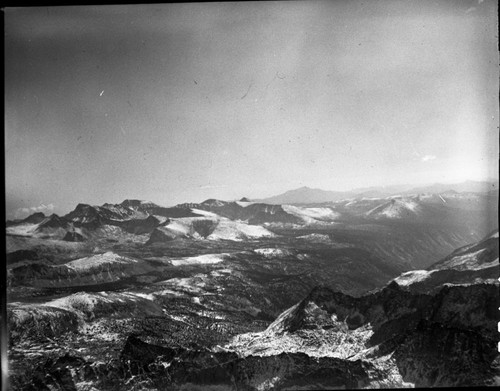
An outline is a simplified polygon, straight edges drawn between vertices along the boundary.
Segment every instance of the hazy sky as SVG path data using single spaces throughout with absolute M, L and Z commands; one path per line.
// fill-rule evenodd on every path
M 269 196 L 305 185 L 335 191 L 359 187 L 405 183 L 457 182 L 498 177 L 498 66 L 496 1 L 371 1 L 202 3 L 81 7 L 11 8 L 5 9 L 5 141 L 7 218 L 34 211 L 66 213 L 80 202 L 95 204 L 120 202 L 126 198 L 147 199 L 166 206 L 188 201 L 199 202 L 210 197 L 226 199 Z

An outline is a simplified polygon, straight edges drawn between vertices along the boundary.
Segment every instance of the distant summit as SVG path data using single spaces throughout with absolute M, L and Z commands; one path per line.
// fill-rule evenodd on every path
M 158 205 L 152 202 L 134 199 L 125 199 L 120 205 L 127 208 L 138 209 L 148 209 L 160 207 Z
M 40 223 L 47 218 L 46 217 L 43 212 L 38 212 L 29 216 L 23 220 L 22 221 L 22 222 L 27 223 L 36 224 Z
M 389 201 L 378 206 L 367 212 L 367 216 L 374 218 L 382 218 L 401 219 L 405 217 L 417 216 L 421 213 L 422 209 L 422 205 L 418 201 L 418 199 L 396 199 L 394 198 Z
M 52 215 L 42 221 L 39 225 L 39 229 L 46 228 L 59 228 L 67 226 L 67 222 L 56 214 L 52 214 Z
M 436 194 L 477 193 L 493 193 L 498 192 L 498 182 L 492 181 L 469 181 L 453 184 L 446 184 L 438 183 L 416 187 L 409 185 L 398 185 L 360 188 L 348 191 L 330 191 L 312 188 L 306 186 L 287 191 L 281 194 L 256 201 L 269 204 L 308 204 L 330 202 L 334 202 L 351 198 L 376 197 L 387 197 L 397 195 Z
M 215 199 L 207 199 L 200 204 L 207 207 L 221 207 L 227 204 L 227 203 L 228 202 Z
M 498 190 L 498 182 L 474 181 L 469 180 L 461 183 L 451 184 L 434 183 L 436 184 L 421 187 L 417 187 L 412 189 L 407 192 L 409 193 L 431 193 L 435 194 L 448 192 L 469 193 L 486 193 L 492 191 Z
M 304 186 L 300 188 L 288 191 L 284 193 L 271 197 L 259 200 L 259 202 L 271 204 L 299 204 L 318 203 L 336 201 L 354 196 L 353 192 L 328 191 L 319 189 L 315 189 Z
M 244 197 L 239 200 L 241 202 L 252 202 L 246 197 Z

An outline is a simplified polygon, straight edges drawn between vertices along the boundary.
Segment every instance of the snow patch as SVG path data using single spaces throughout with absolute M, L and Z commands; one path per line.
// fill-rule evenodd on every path
M 92 294 L 80 292 L 69 296 L 59 298 L 42 304 L 42 306 L 54 307 L 69 310 L 81 309 L 84 308 L 90 311 L 94 309 L 95 305 L 100 302 L 111 303 L 112 300 L 102 295 L 96 294 Z
M 252 250 L 258 254 L 263 256 L 266 258 L 278 258 L 285 257 L 293 255 L 293 254 L 294 253 L 289 250 L 277 248 L 261 248 L 257 249 Z
M 191 225 L 188 223 L 192 222 L 189 220 L 185 221 L 184 219 L 180 219 L 176 220 L 173 220 L 165 227 L 172 231 L 179 234 L 186 236 L 190 235 L 192 232 Z
M 38 228 L 39 224 L 31 224 L 27 223 L 29 224 L 24 224 L 13 226 L 7 227 L 6 229 L 6 233 L 10 235 L 25 236 L 31 236 L 36 232 L 34 231 Z
M 329 208 L 312 208 L 298 207 L 290 205 L 282 205 L 283 210 L 288 213 L 300 218 L 307 224 L 311 224 L 323 222 L 333 222 L 340 215 Z
M 221 217 L 215 213 L 199 209 L 191 209 L 193 213 L 208 217 L 212 217 L 219 218 Z
M 195 229 L 193 224 L 197 221 L 206 221 L 208 217 L 213 223 L 215 227 L 213 231 L 205 239 L 212 240 L 224 240 L 241 241 L 247 239 L 251 239 L 269 237 L 274 237 L 275 235 L 263 227 L 256 225 L 251 225 L 241 222 L 235 221 L 222 217 L 210 212 L 203 211 L 196 209 L 192 211 L 203 215 L 203 217 L 196 217 L 172 219 L 169 224 L 160 229 L 167 230 L 178 236 L 190 237 L 196 239 L 204 239 Z
M 172 319 L 180 322 L 184 322 L 185 324 L 187 317 L 188 316 L 182 315 L 183 316 L 169 314 L 167 315 Z
M 164 224 L 165 223 L 169 220 L 167 217 L 158 215 L 154 215 L 152 216 L 158 220 L 160 225 Z
M 216 228 L 207 238 L 210 240 L 224 240 L 241 241 L 245 239 L 252 239 L 270 237 L 274 237 L 275 235 L 263 227 L 255 225 L 251 225 L 239 222 L 235 222 L 225 218 L 221 218 Z
M 148 314 L 159 314 L 160 308 L 154 302 L 154 295 L 129 292 L 99 292 L 93 293 L 79 292 L 74 294 L 49 301 L 40 305 L 45 308 L 49 307 L 63 309 L 69 311 L 88 315 L 89 313 L 97 315 L 96 311 L 100 313 L 104 312 L 109 314 L 117 311 L 129 313 L 134 310 L 144 311 Z
M 188 257 L 173 259 L 170 262 L 175 266 L 188 265 L 197 264 L 214 264 L 218 263 L 223 262 L 225 257 L 230 254 L 225 253 L 220 254 L 206 254 L 192 257 Z
M 223 277 L 231 274 L 234 272 L 230 269 L 218 269 L 210 272 L 210 276 L 213 277 Z
M 155 297 L 153 294 L 147 294 L 143 293 L 135 292 L 134 293 L 130 292 L 129 295 L 134 296 L 140 297 L 145 299 L 147 300 L 154 301 Z M 103 292 L 102 292 L 100 293 L 105 293 Z
M 395 279 L 392 281 L 395 281 L 398 285 L 403 286 L 408 286 L 413 284 L 417 282 L 423 281 L 429 277 L 435 270 L 430 271 L 424 270 L 415 270 L 413 271 L 405 272 Z
M 410 213 L 416 215 L 420 211 L 420 207 L 418 203 L 412 200 L 408 200 L 398 199 L 399 200 L 392 199 L 391 202 L 376 207 L 367 212 L 368 216 L 380 217 L 384 217 L 393 219 L 397 219 L 402 218 Z
M 297 237 L 297 239 L 301 239 L 311 241 L 317 243 L 327 243 L 331 242 L 331 240 L 329 236 L 330 235 L 313 233 L 314 234 L 310 234 Z
M 103 265 L 110 264 L 132 264 L 140 262 L 130 258 L 120 256 L 112 252 L 106 252 L 106 253 L 84 258 L 79 259 L 69 262 L 65 264 L 68 268 L 80 271 L 85 270 L 89 270 Z
M 242 207 L 246 207 L 250 205 L 254 204 L 254 202 L 244 201 L 236 201 L 236 205 L 237 204 Z

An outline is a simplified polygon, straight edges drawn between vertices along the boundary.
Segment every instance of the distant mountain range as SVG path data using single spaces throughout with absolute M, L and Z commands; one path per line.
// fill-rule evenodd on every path
M 304 186 L 300 188 L 288 191 L 284 193 L 263 199 L 256 200 L 256 201 L 269 204 L 283 204 L 306 203 L 306 204 L 313 203 L 320 203 L 340 200 L 353 197 L 356 194 L 351 192 L 329 191 L 319 189 L 315 189 Z
M 453 184 L 444 184 L 438 183 L 417 187 L 410 185 L 400 185 L 360 188 L 349 191 L 330 191 L 312 188 L 306 186 L 296 189 L 287 191 L 278 195 L 253 201 L 271 204 L 306 204 L 332 202 L 350 198 L 375 197 L 385 197 L 396 195 L 437 194 L 449 192 L 469 193 L 479 193 L 498 192 L 498 183 L 491 181 L 465 181 L 465 182 Z
M 357 197 L 323 204 L 281 205 L 252 202 L 247 200 L 231 201 L 209 199 L 201 203 L 185 203 L 170 207 L 163 207 L 148 201 L 126 200 L 119 204 L 106 203 L 101 205 L 78 204 L 74 210 L 63 216 L 36 213 L 23 220 L 6 221 L 6 234 L 12 238 L 18 237 L 92 243 L 96 241 L 139 242 L 147 246 L 160 246 L 184 240 L 217 242 L 223 241 L 278 240 L 294 237 L 300 240 L 317 240 L 316 233 L 324 241 L 336 240 L 346 241 L 404 268 L 425 268 L 434 260 L 445 255 L 452 249 L 470 243 L 471 239 L 478 239 L 498 227 L 497 215 L 498 193 L 460 193 L 450 190 L 443 194 L 394 195 L 387 197 Z M 308 201 L 319 199 L 307 198 Z
M 304 187 L 267 200 L 267 203 L 246 201 L 228 201 L 209 199 L 201 203 L 185 203 L 170 207 L 163 207 L 148 201 L 126 200 L 119 204 L 106 203 L 100 206 L 79 203 L 74 210 L 62 217 L 55 214 L 48 216 L 38 212 L 22 220 L 6 221 L 7 234 L 18 236 L 29 236 L 77 241 L 94 236 L 93 232 L 110 226 L 135 235 L 151 234 L 156 229 L 161 230 L 161 235 L 157 232 L 154 237 L 165 238 L 165 234 L 171 239 L 182 237 L 215 237 L 211 234 L 221 225 L 232 223 L 231 229 L 239 231 L 244 228 L 240 223 L 256 227 L 261 226 L 279 228 L 301 228 L 313 226 L 326 228 L 340 223 L 347 224 L 358 223 L 371 224 L 389 220 L 410 223 L 441 224 L 445 221 L 453 225 L 463 225 L 465 221 L 484 221 L 483 214 L 489 212 L 498 199 L 498 193 L 459 193 L 453 189 L 440 193 L 430 193 L 426 191 L 409 192 L 383 197 L 365 197 L 367 193 L 374 194 L 376 190 L 363 189 L 363 193 L 352 193 L 332 192 Z M 467 188 L 480 188 L 476 182 Z M 456 188 L 466 189 L 466 185 L 462 184 Z M 433 186 L 427 186 L 425 190 L 432 190 Z M 292 203 L 304 205 L 293 207 Z M 337 198 L 342 200 L 325 202 Z M 281 205 L 272 202 L 282 201 Z M 436 190 L 442 185 L 435 185 Z

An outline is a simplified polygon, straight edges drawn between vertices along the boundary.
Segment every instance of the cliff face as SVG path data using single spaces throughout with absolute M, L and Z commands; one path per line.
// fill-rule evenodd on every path
M 316 288 L 302 301 L 284 313 L 263 332 L 246 334 L 235 337 L 229 346 L 243 356 L 256 355 L 268 357 L 286 352 L 303 353 L 313 357 L 337 357 L 348 361 L 359 360 L 370 362 L 380 371 L 391 371 L 401 376 L 400 386 L 407 382 L 419 387 L 444 386 L 493 385 L 498 368 L 498 361 L 496 324 L 499 320 L 497 309 L 500 303 L 497 284 L 481 284 L 466 286 L 444 287 L 434 296 L 403 291 L 394 282 L 381 291 L 358 298 L 354 298 L 327 288 Z
M 476 331 L 450 327 L 444 327 L 441 323 L 421 322 L 401 343 L 394 351 L 394 356 L 396 365 L 403 378 L 419 387 L 486 386 L 498 385 L 498 379 L 500 364 L 496 345 L 497 341 L 491 337 L 485 337 Z

